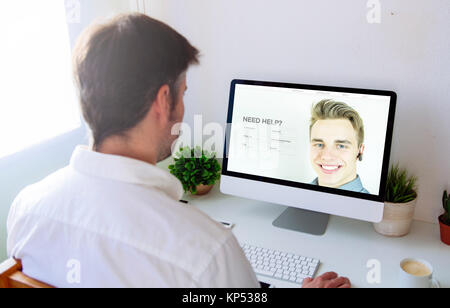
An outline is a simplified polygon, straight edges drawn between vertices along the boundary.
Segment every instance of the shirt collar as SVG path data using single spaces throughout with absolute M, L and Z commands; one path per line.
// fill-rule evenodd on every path
M 361 179 L 360 180 L 359 174 L 356 179 L 340 187 L 340 189 L 352 191 L 357 192 L 363 192 L 364 190 Z
M 364 192 L 365 190 L 362 184 L 362 182 L 358 174 L 357 177 L 357 178 L 351 182 L 348 183 L 343 185 L 344 186 L 339 187 L 339 189 L 352 191 L 357 192 Z M 312 183 L 312 185 L 319 185 L 318 180 L 318 178 L 316 178 Z
M 148 163 L 134 159 L 121 156 L 104 154 L 92 151 L 85 146 L 78 146 L 73 153 L 70 164 L 73 169 L 83 174 L 106 179 L 144 186 L 150 188 L 155 188 L 164 192 L 170 197 L 177 201 L 181 199 L 184 193 L 183 188 L 179 180 L 168 172 Z

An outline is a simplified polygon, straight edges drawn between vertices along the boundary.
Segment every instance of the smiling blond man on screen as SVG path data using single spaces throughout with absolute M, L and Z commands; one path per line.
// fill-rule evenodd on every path
M 336 188 L 351 191 L 369 194 L 369 192 L 364 188 L 361 180 L 357 172 L 357 161 L 362 161 L 365 148 L 364 143 L 364 123 L 357 111 L 346 104 L 332 100 L 322 100 L 312 108 L 312 113 L 310 131 L 310 157 L 313 168 L 319 177 L 314 180 L 312 184 L 331 188 Z

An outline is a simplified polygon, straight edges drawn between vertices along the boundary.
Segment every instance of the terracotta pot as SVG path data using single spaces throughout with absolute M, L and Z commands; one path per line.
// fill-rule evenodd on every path
M 407 235 L 410 231 L 416 205 L 418 199 L 416 199 L 408 203 L 400 204 L 391 203 L 387 202 L 385 203 L 383 219 L 382 222 L 373 224 L 376 231 L 380 234 L 390 237 L 401 237 Z
M 208 194 L 212 189 L 215 186 L 213 185 L 200 185 L 198 186 L 197 187 L 197 192 L 196 196 L 200 196 Z
M 443 215 L 439 217 L 440 228 L 441 240 L 441 241 L 447 245 L 450 245 L 450 226 L 447 225 L 442 222 L 443 216 Z

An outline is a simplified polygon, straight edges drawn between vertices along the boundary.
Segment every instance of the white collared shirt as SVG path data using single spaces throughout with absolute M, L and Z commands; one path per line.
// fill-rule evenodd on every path
M 28 187 L 21 192 L 12 205 L 7 222 L 8 236 L 7 247 L 9 256 L 21 260 L 25 274 L 36 279 L 57 287 L 168 287 L 183 288 L 260 287 L 257 278 L 232 232 L 226 229 L 199 210 L 179 203 L 183 193 L 181 183 L 169 173 L 145 162 L 123 157 L 97 153 L 79 146 L 74 153 L 69 166 L 56 172 L 40 182 Z

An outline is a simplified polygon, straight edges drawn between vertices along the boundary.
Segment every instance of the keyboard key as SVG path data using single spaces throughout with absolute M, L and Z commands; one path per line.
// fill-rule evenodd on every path
M 272 277 L 274 276 L 275 272 L 268 270 L 269 271 L 258 269 L 255 272 L 256 274 L 265 276 Z

